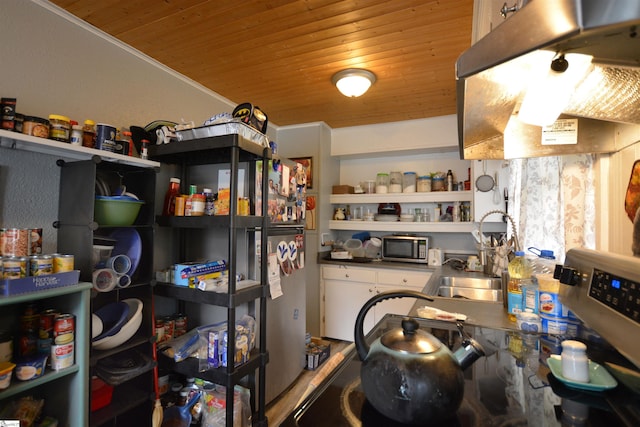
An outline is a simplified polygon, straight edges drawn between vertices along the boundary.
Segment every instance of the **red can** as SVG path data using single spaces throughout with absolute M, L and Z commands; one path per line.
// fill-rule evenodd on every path
M 74 341 L 75 325 L 75 316 L 72 314 L 68 314 L 60 314 L 55 317 L 54 324 L 53 333 L 54 343 L 58 345 L 67 344 Z
M 54 335 L 53 335 L 55 319 L 59 314 L 58 310 L 52 309 L 46 309 L 40 313 L 39 322 L 39 339 L 53 339 Z

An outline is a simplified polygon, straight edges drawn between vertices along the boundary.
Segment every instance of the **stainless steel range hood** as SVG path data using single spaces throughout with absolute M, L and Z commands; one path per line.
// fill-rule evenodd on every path
M 636 135 L 635 128 L 640 122 L 640 0 L 531 0 L 525 6 L 462 54 L 456 63 L 458 124 L 460 156 L 466 159 L 492 159 L 534 157 L 575 153 L 600 153 L 617 151 L 624 142 L 620 141 L 620 134 Z M 566 54 L 577 53 L 592 55 L 593 70 L 576 88 L 561 118 L 578 118 L 577 145 L 541 145 L 542 128 L 525 124 L 516 117 L 528 84 L 538 67 L 540 50 Z

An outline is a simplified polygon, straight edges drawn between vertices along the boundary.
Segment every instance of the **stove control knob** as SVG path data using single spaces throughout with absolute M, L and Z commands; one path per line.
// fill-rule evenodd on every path
M 578 284 L 580 275 L 576 269 L 569 267 L 563 267 L 560 277 L 560 282 L 567 285 L 574 286 Z

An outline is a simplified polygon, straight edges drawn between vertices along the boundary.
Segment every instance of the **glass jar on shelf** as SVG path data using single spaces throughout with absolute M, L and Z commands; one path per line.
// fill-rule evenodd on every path
M 392 171 L 389 175 L 389 186 L 388 191 L 391 193 L 401 193 L 402 191 L 402 183 L 403 177 L 402 172 L 398 171 Z
M 376 177 L 376 182 L 375 193 L 388 193 L 389 179 L 389 174 L 385 173 L 378 173 Z
M 415 172 L 404 172 L 403 177 L 403 192 L 406 193 L 412 193 L 416 191 L 416 187 L 417 177 Z

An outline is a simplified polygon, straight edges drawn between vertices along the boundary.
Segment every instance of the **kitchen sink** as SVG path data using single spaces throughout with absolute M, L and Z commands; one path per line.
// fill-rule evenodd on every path
M 440 278 L 437 295 L 439 296 L 453 298 L 461 298 L 484 301 L 501 302 L 503 298 L 501 286 L 501 279 L 497 278 L 481 277 L 449 276 L 444 276 Z
M 451 276 L 441 276 L 439 286 L 442 287 L 451 287 L 455 288 L 459 287 L 468 288 L 491 289 L 501 289 L 501 278 L 479 277 Z
M 438 290 L 438 296 L 453 298 L 464 298 L 474 300 L 498 302 L 502 301 L 502 289 L 492 289 L 456 286 L 440 286 Z

